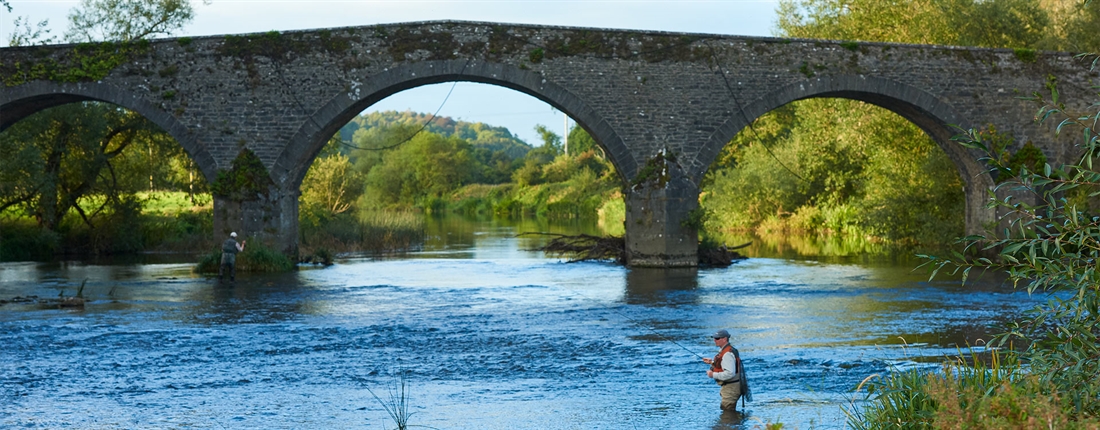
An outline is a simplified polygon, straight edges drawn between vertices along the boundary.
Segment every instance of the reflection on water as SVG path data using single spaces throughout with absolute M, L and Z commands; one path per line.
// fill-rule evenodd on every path
M 695 303 L 699 269 L 695 268 L 677 268 L 673 269 L 651 268 L 632 268 L 627 270 L 626 281 L 625 302 L 631 304 L 661 305 L 670 304 L 691 304 Z M 670 302 L 670 297 L 676 298 Z
M 793 428 L 841 428 L 853 388 L 869 375 L 934 364 L 960 346 L 980 344 L 991 331 L 1035 303 L 990 279 L 964 286 L 948 281 L 930 282 L 908 262 L 779 258 L 761 244 L 754 257 L 724 269 L 629 269 L 605 263 L 565 263 L 528 251 L 546 238 L 515 236 L 524 231 L 596 233 L 594 226 L 441 218 L 428 223 L 429 241 L 422 252 L 403 258 L 348 258 L 331 267 L 277 275 L 241 275 L 234 284 L 194 275 L 187 264 L 0 263 L 0 298 L 70 294 L 86 279 L 84 310 L 43 309 L 29 304 L 0 304 L 0 427 L 55 428 L 393 428 L 393 423 L 370 391 L 384 396 L 399 372 L 410 375 L 412 424 L 440 428 L 510 429 L 753 428 L 778 420 Z M 699 358 L 716 352 L 709 334 L 720 328 L 729 330 L 750 374 L 755 398 L 745 416 L 724 414 L 718 408 L 718 390 Z
M 759 257 L 780 258 L 801 260 L 806 259 L 847 263 L 892 261 L 896 264 L 907 264 L 915 266 L 921 262 L 914 256 L 919 253 L 928 254 L 946 253 L 946 247 L 933 247 L 918 249 L 888 244 L 857 235 L 838 235 L 758 234 L 740 232 L 707 233 L 717 242 L 731 247 L 746 244 L 750 245 L 736 251 L 749 257 Z

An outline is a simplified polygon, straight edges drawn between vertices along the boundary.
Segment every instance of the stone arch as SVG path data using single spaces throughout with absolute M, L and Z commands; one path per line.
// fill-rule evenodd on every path
M 207 180 L 211 183 L 216 177 L 216 163 L 213 157 L 200 145 L 192 132 L 172 115 L 135 94 L 118 88 L 112 85 L 97 82 L 75 83 L 59 83 L 36 81 L 8 89 L 0 94 L 0 110 L 3 114 L 0 118 L 0 131 L 3 131 L 15 123 L 41 110 L 70 103 L 85 101 L 101 101 L 117 105 L 136 112 L 162 128 L 178 142 L 195 162 Z
M 812 98 L 844 98 L 867 102 L 894 112 L 916 125 L 931 137 L 953 162 L 965 184 L 966 204 L 965 226 L 967 235 L 981 233 L 982 225 L 995 219 L 995 212 L 985 208 L 986 191 L 993 188 L 994 182 L 983 163 L 979 162 L 980 154 L 951 141 L 952 137 L 973 126 L 965 117 L 949 105 L 923 90 L 892 80 L 874 77 L 842 75 L 838 76 L 825 76 L 785 86 L 745 106 L 711 135 L 700 152 L 697 166 L 702 166 L 688 174 L 697 184 L 726 144 L 752 121 L 768 112 L 791 102 Z
M 540 99 L 567 114 L 586 130 L 602 146 L 622 178 L 632 177 L 638 167 L 627 146 L 611 126 L 584 101 L 564 88 L 545 79 L 542 75 L 509 65 L 472 60 L 444 60 L 406 64 L 372 76 L 363 83 L 353 81 L 345 92 L 341 92 L 314 113 L 297 131 L 277 159 L 272 170 L 272 178 L 284 189 L 297 190 L 314 159 L 329 138 L 364 109 L 397 92 L 425 85 L 457 81 L 489 84 L 509 88 Z

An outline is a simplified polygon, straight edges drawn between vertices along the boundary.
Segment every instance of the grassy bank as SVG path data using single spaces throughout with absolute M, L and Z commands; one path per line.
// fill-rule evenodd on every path
M 46 260 L 62 256 L 94 256 L 128 254 L 153 251 L 160 252 L 196 252 L 213 247 L 212 205 L 208 197 L 193 204 L 185 193 L 139 193 L 114 209 L 100 212 L 95 211 L 102 202 L 94 198 L 82 200 L 80 204 L 88 216 L 87 221 L 75 212 L 67 214 L 54 231 L 41 228 L 35 218 L 13 209 L 0 213 L 0 261 Z

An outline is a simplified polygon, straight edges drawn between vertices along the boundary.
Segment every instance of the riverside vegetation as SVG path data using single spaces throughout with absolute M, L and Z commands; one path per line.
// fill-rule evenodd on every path
M 1094 127 L 1100 115 L 1097 111 L 1066 112 L 1053 86 L 1047 95 L 1035 94 L 1041 121 L 1058 121 L 1057 130 L 1081 136 L 1079 162 L 1055 167 L 1026 146 L 1012 153 L 1005 144 L 1013 139 L 996 133 L 994 123 L 981 130 L 960 130 L 957 143 L 985 152 L 985 162 L 1000 180 L 998 187 L 1015 189 L 1039 198 L 1035 207 L 1015 200 L 989 202 L 1007 211 L 1010 229 L 960 239 L 966 250 L 925 256 L 934 276 L 948 270 L 965 280 L 973 271 L 1004 271 L 1012 282 L 1029 292 L 1049 294 L 1050 300 L 1027 313 L 988 343 L 992 354 L 964 354 L 945 360 L 940 371 L 911 370 L 867 379 L 866 405 L 847 408 L 850 426 L 857 429 L 1002 428 L 1100 428 L 1100 342 L 1100 280 L 1095 269 L 1100 247 L 1096 242 L 1100 175 L 1092 165 L 1100 151 Z M 1100 6 L 1095 1 L 1025 0 L 985 1 L 955 0 L 883 1 L 782 0 L 779 26 L 786 36 L 1017 48 L 1018 54 L 1034 48 L 1095 52 L 1099 50 Z M 1082 67 L 1096 67 L 1096 55 L 1082 55 Z M 977 248 L 998 254 L 994 259 L 978 255 Z
M 866 381 L 867 406 L 848 409 L 853 428 L 1095 428 L 1100 426 L 1100 321 L 1096 197 L 1100 190 L 1100 174 L 1092 166 L 1100 150 L 1094 130 L 1097 112 L 1063 112 L 1054 93 L 1038 100 L 1044 114 L 1082 135 L 1080 163 L 1050 167 L 1039 155 L 1007 151 L 993 126 L 964 132 L 959 142 L 986 152 L 1004 187 L 1020 187 L 1039 196 L 1042 204 L 1034 207 L 1014 202 L 992 202 L 1014 212 L 1014 228 L 999 236 L 965 238 L 963 243 L 1000 252 L 995 260 L 958 252 L 929 258 L 932 267 L 968 275 L 972 269 L 1002 270 L 1031 292 L 1049 292 L 1052 298 L 991 342 L 999 350 L 992 355 L 964 355 L 946 361 L 941 372 L 908 371 Z M 542 127 L 542 145 L 532 147 L 499 128 L 410 113 L 386 112 L 356 117 L 321 153 L 301 186 L 302 249 L 320 257 L 350 250 L 408 249 L 417 246 L 423 215 L 450 212 L 495 216 L 600 217 L 613 235 L 622 233 L 621 179 L 582 128 L 570 130 L 568 154 L 557 136 Z M 865 103 L 832 99 L 800 101 L 764 115 L 728 145 L 706 176 L 701 197 L 703 234 L 710 241 L 738 231 L 787 235 L 791 233 L 850 238 L 863 250 L 885 245 L 948 241 L 962 232 L 961 180 L 941 173 L 953 168 L 934 142 L 901 117 Z M 213 248 L 209 188 L 179 146 L 166 133 L 134 113 L 104 103 L 82 102 L 44 110 L 0 132 L 0 260 L 22 260 L 70 254 L 113 254 L 157 250 L 196 251 Z M 1022 56 L 1032 49 L 1100 51 L 1100 6 L 1095 2 L 1067 0 L 780 0 L 778 30 L 779 36 L 1016 48 Z M 274 253 L 249 245 L 258 267 L 286 268 Z M 150 34 L 114 35 L 122 41 Z M 29 30 L 13 40 L 35 39 Z

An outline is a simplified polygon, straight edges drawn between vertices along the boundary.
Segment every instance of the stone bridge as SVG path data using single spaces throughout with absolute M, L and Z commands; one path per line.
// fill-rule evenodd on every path
M 838 97 L 866 101 L 898 113 L 926 131 L 952 159 L 965 183 L 967 233 L 976 233 L 998 216 L 983 205 L 994 182 L 974 153 L 950 141 L 957 129 L 994 125 L 1012 134 L 1017 147 L 1031 141 L 1053 162 L 1069 161 L 1076 152 L 1068 137 L 1057 138 L 1047 125 L 1034 124 L 1035 104 L 1021 99 L 1056 82 L 1063 98 L 1083 107 L 1094 99 L 1089 87 L 1098 75 L 1071 54 L 1014 50 L 770 38 L 445 21 L 161 40 L 131 44 L 65 45 L 0 49 L 0 129 L 44 108 L 88 99 L 108 102 L 139 112 L 175 137 L 211 182 L 248 148 L 261 160 L 271 178 L 266 190 L 249 195 L 215 196 L 215 234 L 220 238 L 230 230 L 245 232 L 293 255 L 297 253 L 299 186 L 310 164 L 328 139 L 363 109 L 395 93 L 426 84 L 461 81 L 498 85 L 531 95 L 570 115 L 601 145 L 622 178 L 627 210 L 625 229 L 629 264 L 636 266 L 695 266 L 698 232 L 686 220 L 697 206 L 700 181 L 724 145 L 756 118 L 791 101 L 819 97 Z

